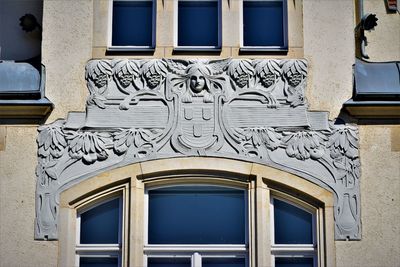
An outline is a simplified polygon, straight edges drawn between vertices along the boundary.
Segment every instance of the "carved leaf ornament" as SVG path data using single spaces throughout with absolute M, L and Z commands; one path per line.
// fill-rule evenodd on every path
M 307 77 L 307 62 L 302 59 L 284 60 L 244 59 L 202 60 L 148 59 L 144 60 L 118 59 L 114 60 L 91 60 L 86 67 L 86 80 L 90 95 L 87 100 L 86 113 L 71 112 L 66 120 L 58 120 L 51 124 L 39 127 L 37 140 L 38 146 L 36 225 L 35 234 L 37 239 L 57 239 L 58 201 L 59 193 L 70 185 L 101 171 L 138 162 L 161 158 L 195 156 L 228 158 L 249 161 L 274 167 L 293 173 L 334 192 L 335 198 L 335 234 L 337 239 L 360 239 L 360 211 L 359 190 L 360 164 L 358 152 L 358 129 L 350 125 L 337 125 L 329 121 L 326 112 L 308 111 L 305 93 Z
M 111 137 L 110 133 L 106 132 L 83 132 L 79 131 L 77 132 L 71 131 L 66 132 L 66 138 L 68 141 L 69 154 L 72 159 L 82 159 L 86 163 L 91 164 L 98 160 L 103 160 L 107 159 L 108 155 L 107 148 L 107 144 L 111 143 L 110 137 Z
M 325 153 L 324 145 L 327 140 L 326 136 L 320 133 L 312 131 L 302 131 L 293 133 L 283 132 L 284 136 L 282 140 L 282 145 L 286 148 L 286 152 L 289 157 L 294 157 L 299 160 L 305 160 L 310 158 L 315 160 L 321 158 Z

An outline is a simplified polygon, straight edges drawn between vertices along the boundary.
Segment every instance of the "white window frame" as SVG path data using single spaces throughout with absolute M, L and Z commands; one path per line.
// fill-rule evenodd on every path
M 287 1 L 289 0 L 240 0 L 239 14 L 240 26 L 239 32 L 240 34 L 240 51 L 245 51 L 243 52 L 250 51 L 258 52 L 267 51 L 265 52 L 272 51 L 270 52 L 277 51 L 281 51 L 283 52 L 288 51 L 288 12 Z M 246 1 L 282 1 L 283 3 L 283 34 L 284 42 L 283 46 L 244 46 L 244 30 L 243 11 L 244 13 L 243 2 Z
M 318 258 L 318 237 L 317 239 L 319 233 L 317 227 L 320 219 L 318 215 L 318 208 L 313 206 L 308 203 L 301 200 L 285 194 L 279 191 L 271 191 L 270 202 L 269 209 L 270 207 L 270 226 L 271 248 L 271 266 L 274 267 L 275 265 L 275 258 L 313 258 L 313 267 L 319 267 Z M 274 202 L 275 198 L 290 205 L 292 205 L 309 213 L 312 215 L 312 236 L 313 244 L 275 244 L 275 231 L 274 227 L 275 223 L 274 218 Z
M 76 225 L 75 238 L 76 242 L 75 249 L 75 266 L 80 266 L 80 258 L 89 257 L 94 257 L 98 258 L 102 257 L 111 258 L 118 258 L 118 266 L 124 266 L 123 262 L 124 263 L 126 255 L 124 255 L 124 247 L 126 246 L 124 238 L 124 230 L 126 223 L 127 216 L 124 211 L 126 210 L 126 193 L 123 187 L 104 194 L 99 197 L 84 203 L 77 208 L 76 219 Z M 121 221 L 118 227 L 118 244 L 80 244 L 81 224 L 81 214 L 105 203 L 115 199 L 119 199 L 119 218 L 121 218 Z
M 157 0 L 109 0 L 108 17 L 108 36 L 107 51 L 152 51 L 155 49 L 156 41 L 156 22 Z M 116 1 L 124 1 L 128 2 L 133 1 L 149 1 L 153 2 L 152 19 L 152 44 L 149 46 L 120 46 L 112 45 L 113 11 L 113 2 Z
M 174 50 L 177 51 L 217 51 L 221 50 L 222 46 L 222 9 L 221 5 L 222 5 L 221 0 L 174 0 L 174 34 L 173 32 Z M 197 2 L 206 1 L 215 1 L 219 4 L 217 4 L 218 10 L 217 9 L 218 15 L 218 45 L 216 46 L 179 46 L 178 43 L 178 4 L 179 1 Z
M 245 266 L 250 266 L 249 261 L 250 261 L 249 248 L 249 221 L 250 215 L 248 206 L 250 202 L 248 190 L 247 188 L 237 187 L 229 185 L 222 185 L 209 183 L 205 184 L 201 183 L 185 183 L 183 184 L 180 183 L 176 184 L 170 184 L 159 186 L 151 186 L 145 188 L 144 201 L 144 250 L 143 248 L 144 256 L 143 266 L 147 267 L 148 258 L 191 258 L 191 267 L 202 267 L 202 258 L 245 258 Z M 245 221 L 245 245 L 227 244 L 214 244 L 210 245 L 200 244 L 189 244 L 185 245 L 177 244 L 160 244 L 152 245 L 148 243 L 148 220 L 149 212 L 148 208 L 149 198 L 149 191 L 161 188 L 175 187 L 176 186 L 208 186 L 224 188 L 230 188 L 244 191 L 245 211 L 246 216 Z

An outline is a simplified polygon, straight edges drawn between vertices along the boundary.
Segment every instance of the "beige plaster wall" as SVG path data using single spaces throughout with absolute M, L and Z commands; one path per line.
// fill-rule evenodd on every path
M 398 266 L 400 259 L 400 140 L 400 126 L 382 125 L 360 125 L 361 169 L 362 241 L 336 241 L 336 266 Z M 325 0 L 288 0 L 289 10 L 289 21 L 290 51 L 286 57 L 305 57 L 309 62 L 309 74 L 307 96 L 312 110 L 330 110 L 330 118 L 338 117 L 343 102 L 351 97 L 352 79 L 352 65 L 354 61 L 354 8 L 352 0 L 329 1 Z M 107 2 L 103 0 L 85 0 L 65 1 L 45 0 L 43 16 L 43 62 L 47 67 L 46 95 L 55 105 L 55 109 L 47 122 L 51 122 L 58 118 L 66 118 L 68 111 L 84 111 L 87 91 L 84 79 L 84 68 L 86 61 L 93 57 L 105 57 L 106 43 L 104 17 L 107 13 Z M 57 266 L 58 242 L 33 241 L 33 236 L 36 148 L 36 127 L 9 126 L 0 128 L 0 266 Z M 365 4 L 365 12 L 378 13 L 379 24 L 375 32 L 367 33 L 369 44 L 367 51 L 373 60 L 400 60 L 400 51 L 397 46 L 400 42 L 400 34 L 395 34 L 399 27 L 399 14 L 385 14 L 384 1 L 368 0 Z M 159 0 L 158 9 L 162 10 L 157 17 L 158 22 L 157 39 L 159 46 L 156 50 L 155 57 L 171 56 L 172 46 L 171 29 L 173 14 L 172 0 L 164 0 L 165 5 Z M 224 29 L 224 44 L 227 48 L 220 56 L 238 56 L 238 31 L 233 27 Z M 230 0 L 231 5 L 229 13 L 223 15 L 224 23 L 234 26 L 238 13 L 238 1 Z M 277 55 L 261 55 L 265 57 L 282 57 Z M 133 57 L 146 57 L 140 54 Z M 228 0 L 223 0 L 226 6 Z
M 368 125 L 359 125 L 360 132 L 361 162 L 361 200 L 362 240 L 349 242 L 336 241 L 337 262 L 337 266 L 399 266 L 400 262 L 400 151 L 399 147 L 400 139 L 400 126 Z
M 36 162 L 36 145 L 35 140 L 37 132 L 35 127 L 7 127 L 7 145 L 4 151 L 0 151 L 0 267 L 6 267 L 55 266 L 57 258 L 58 242 L 46 242 L 34 241 L 35 195 L 34 195 L 36 184 L 35 174 Z
M 47 242 L 34 241 L 35 190 L 36 182 L 35 174 L 37 149 L 36 144 L 37 126 L 5 126 L 0 129 L 0 267 L 53 267 L 57 265 L 58 241 Z M 68 111 L 78 110 L 84 110 L 87 91 L 84 79 L 84 68 L 87 61 L 91 58 L 92 48 L 92 24 L 93 2 L 89 0 L 64 1 L 44 0 L 43 23 L 42 61 L 46 68 L 46 96 L 54 103 L 55 108 L 47 122 L 51 122 L 58 118 L 66 118 Z
M 389 61 L 400 60 L 400 14 L 396 12 L 392 13 L 388 13 L 385 5 L 385 1 L 371 0 L 364 0 L 364 14 L 371 13 L 376 15 L 378 19 L 378 25 L 373 31 L 365 33 L 369 44 L 366 47 L 366 51 L 370 58 L 369 61 Z
M 303 7 L 304 39 L 304 56 L 308 61 L 309 71 L 307 92 L 306 94 L 312 110 L 326 110 L 330 112 L 330 118 L 332 119 L 338 116 L 343 103 L 351 97 L 352 91 L 352 65 L 354 62 L 354 37 L 353 30 L 354 26 L 353 1 L 351 0 L 330 1 L 322 0 L 304 0 Z
M 93 4 L 92 0 L 59 1 L 49 0 L 44 0 L 43 28 L 42 61 L 46 68 L 46 96 L 55 104 L 55 108 L 48 120 L 49 122 L 59 118 L 66 118 L 68 111 L 83 111 L 85 108 L 85 101 L 88 94 L 84 77 L 85 75 L 84 69 L 87 62 L 92 56 L 93 8 Z
M 400 260 L 400 153 L 398 145 L 400 141 L 400 126 L 386 125 L 373 125 L 380 122 L 375 122 L 371 124 L 358 124 L 360 133 L 361 189 L 362 241 L 336 241 L 336 266 L 399 266 Z M 317 0 L 304 0 L 303 9 L 304 37 L 304 56 L 309 62 L 308 90 L 307 95 L 311 109 L 324 110 L 330 111 L 330 118 L 335 119 L 340 114 L 342 105 L 352 95 L 352 65 L 355 61 L 354 40 L 353 30 L 355 26 L 354 3 L 350 0 L 333 1 Z M 386 14 L 384 1 L 369 0 L 364 3 L 364 12 L 376 13 L 379 19 L 379 25 L 374 32 L 367 33 L 369 44 L 367 51 L 373 61 L 399 60 L 400 46 L 400 27 L 398 14 Z

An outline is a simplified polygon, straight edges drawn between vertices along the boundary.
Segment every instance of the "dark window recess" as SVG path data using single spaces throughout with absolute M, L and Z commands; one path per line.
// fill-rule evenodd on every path
M 114 258 L 100 257 L 97 258 L 93 257 L 81 257 L 79 266 L 82 267 L 118 267 L 118 258 Z
M 283 23 L 284 18 L 283 5 L 283 1 L 243 1 L 243 46 L 276 46 L 283 47 L 285 46 L 284 35 L 284 27 Z
M 148 267 L 190 267 L 191 265 L 191 259 L 189 258 L 177 258 L 173 257 L 175 258 L 149 258 L 148 261 Z
M 80 244 L 119 244 L 119 227 L 121 220 L 119 213 L 120 207 L 120 199 L 118 198 L 113 200 L 112 200 L 95 207 L 81 214 L 81 229 Z
M 313 258 L 301 258 L 281 257 L 277 257 L 275 260 L 275 267 L 313 267 Z
M 148 240 L 149 244 L 245 244 L 245 199 L 243 190 L 203 186 L 177 186 L 165 188 L 156 189 L 149 191 L 149 213 Z
M 113 1 L 112 41 L 112 46 L 136 46 L 153 47 L 153 1 Z
M 275 244 L 313 244 L 312 214 L 304 210 L 280 200 L 274 198 L 274 217 L 275 239 Z
M 178 1 L 178 46 L 192 46 L 197 47 L 206 46 L 219 47 L 219 24 L 218 5 L 218 1 Z
M 245 267 L 245 259 L 243 258 L 203 258 L 202 261 L 202 266 L 205 267 Z

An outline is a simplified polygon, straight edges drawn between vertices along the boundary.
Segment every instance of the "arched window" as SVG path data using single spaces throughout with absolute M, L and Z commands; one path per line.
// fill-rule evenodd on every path
M 159 166 L 155 163 L 147 176 L 143 175 L 143 169 L 131 166 L 97 176 L 76 185 L 63 192 L 60 197 L 60 266 L 85 266 L 174 267 L 247 267 L 267 266 L 278 267 L 299 267 L 334 266 L 333 198 L 332 193 L 299 177 L 271 169 L 246 176 L 208 171 L 202 174 L 170 172 L 165 175 L 161 172 L 153 171 L 166 166 Z

